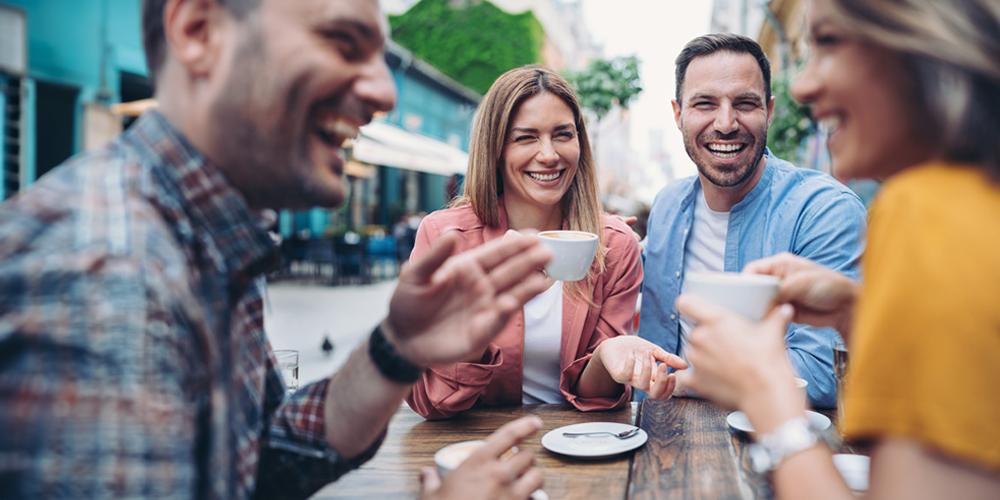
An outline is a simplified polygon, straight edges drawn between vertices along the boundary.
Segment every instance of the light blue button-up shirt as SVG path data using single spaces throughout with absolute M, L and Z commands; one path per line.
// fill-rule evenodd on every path
M 807 258 L 857 279 L 865 229 L 866 211 L 858 196 L 830 176 L 816 171 L 799 168 L 767 152 L 765 169 L 758 183 L 748 195 L 731 209 L 725 251 L 725 272 L 740 272 L 748 262 L 783 252 L 787 252 Z M 703 196 L 698 176 L 680 180 L 664 188 L 655 199 L 649 218 L 645 254 L 645 279 L 643 285 L 639 335 L 676 354 L 681 348 L 679 315 L 674 304 L 682 289 L 685 249 L 694 219 L 695 196 Z M 836 403 L 836 385 L 833 372 L 831 342 L 838 334 L 832 329 L 791 324 L 786 335 L 786 344 L 791 361 L 799 376 L 807 380 L 809 400 L 816 407 L 833 407 Z

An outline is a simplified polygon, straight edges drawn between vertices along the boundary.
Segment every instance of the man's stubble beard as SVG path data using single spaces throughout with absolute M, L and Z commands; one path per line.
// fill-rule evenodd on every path
M 696 139 L 692 140 L 689 136 L 684 135 L 684 147 L 689 157 L 695 164 L 700 175 L 716 186 L 722 188 L 732 188 L 741 186 L 751 178 L 760 166 L 766 144 L 766 129 L 762 140 L 753 135 L 753 145 L 754 149 L 750 162 L 718 176 L 716 171 L 703 164 L 699 160 L 700 156 L 695 153 L 702 152 L 711 157 L 711 153 L 702 150 L 698 144 Z

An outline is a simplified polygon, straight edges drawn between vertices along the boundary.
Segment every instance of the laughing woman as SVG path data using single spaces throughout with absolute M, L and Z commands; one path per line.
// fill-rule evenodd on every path
M 839 328 L 852 350 L 840 428 L 848 438 L 871 444 L 870 498 L 927 498 L 1000 499 L 1000 396 L 996 387 L 1000 374 L 1000 140 L 1000 4 L 996 0 L 912 1 L 811 0 L 807 7 L 811 45 L 808 63 L 791 90 L 797 99 L 812 106 L 813 115 L 832 129 L 828 144 L 835 173 L 842 177 L 886 180 L 871 210 L 862 285 L 812 262 L 785 255 L 751 263 L 747 270 L 782 277 L 782 300 L 793 305 L 776 308 L 764 322 L 753 325 L 690 297 L 680 296 L 678 310 L 697 321 L 688 358 L 698 369 L 684 374 L 693 388 L 713 399 L 746 412 L 762 443 L 750 453 L 760 470 L 773 469 L 777 497 L 855 499 L 835 470 L 830 451 L 820 444 L 803 415 L 806 403 L 791 384 L 793 371 L 784 353 L 783 333 L 789 320 Z
M 643 339 L 627 334 L 642 280 L 641 252 L 630 228 L 617 218 L 601 213 L 595 169 L 577 97 L 563 78 L 546 68 L 532 66 L 512 70 L 499 77 L 483 99 L 475 119 L 464 195 L 452 203 L 452 207 L 427 216 L 420 225 L 413 254 L 418 255 L 445 231 L 457 231 L 461 236 L 460 251 L 503 237 L 507 231 L 568 229 L 598 234 L 600 243 L 588 277 L 576 283 L 554 282 L 547 291 L 532 299 L 485 351 L 461 363 L 427 370 L 406 401 L 415 411 L 428 419 L 446 418 L 477 405 L 493 406 L 527 403 L 568 403 L 583 411 L 611 409 L 625 405 L 631 398 L 631 387 L 647 390 L 652 397 L 668 398 L 674 389 L 675 375 L 667 373 L 667 367 L 684 368 L 685 362 Z

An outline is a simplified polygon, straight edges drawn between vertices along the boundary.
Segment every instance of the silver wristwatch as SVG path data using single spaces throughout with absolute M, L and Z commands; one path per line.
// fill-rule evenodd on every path
M 758 473 L 764 473 L 774 470 L 782 461 L 791 456 L 808 449 L 820 442 L 833 446 L 822 429 L 815 428 L 803 414 L 785 422 L 771 432 L 759 438 L 758 442 L 750 445 L 748 451 L 751 468 Z

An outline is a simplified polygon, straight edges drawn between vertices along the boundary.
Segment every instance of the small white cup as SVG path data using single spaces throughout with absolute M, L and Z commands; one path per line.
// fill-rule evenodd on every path
M 683 292 L 694 295 L 738 314 L 753 321 L 760 321 L 774 304 L 779 288 L 779 279 L 772 276 L 736 273 L 710 272 L 689 272 L 684 277 Z
M 596 234 L 580 231 L 556 230 L 552 231 L 545 231 L 538 234 L 541 242 L 553 251 L 553 257 L 545 269 L 547 274 L 554 279 L 566 282 L 582 280 L 586 277 L 596 254 L 598 239 Z
M 480 440 L 472 440 L 454 443 L 438 450 L 434 455 L 434 459 L 439 475 L 443 478 L 449 473 L 457 468 L 461 463 L 465 461 L 473 451 L 484 443 Z

